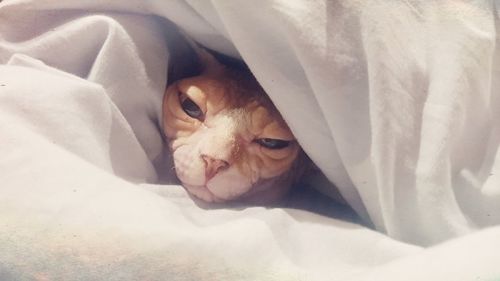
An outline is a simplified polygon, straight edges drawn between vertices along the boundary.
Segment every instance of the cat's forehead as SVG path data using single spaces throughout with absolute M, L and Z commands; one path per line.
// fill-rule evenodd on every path
M 226 75 L 227 76 L 217 75 L 201 75 L 181 80 L 179 83 L 180 87 L 186 90 L 189 88 L 196 88 L 203 93 L 207 99 L 219 101 L 222 97 L 226 103 L 234 103 L 234 106 L 242 106 L 261 96 L 265 96 L 264 92 L 257 83 L 249 79 L 242 78 Z
M 192 98 L 197 99 L 203 103 L 207 103 L 214 107 L 221 107 L 218 109 L 231 109 L 244 108 L 252 110 L 258 107 L 264 107 L 274 118 L 281 119 L 281 117 L 276 109 L 256 80 L 253 77 L 235 72 L 229 72 L 220 75 L 214 74 L 202 75 L 189 78 L 179 81 L 179 89 Z

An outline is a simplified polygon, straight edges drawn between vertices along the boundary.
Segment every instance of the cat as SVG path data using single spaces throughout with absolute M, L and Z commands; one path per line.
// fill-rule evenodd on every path
M 163 100 L 163 110 L 162 125 L 172 157 L 176 175 L 189 194 L 203 201 L 219 203 L 231 201 L 239 201 L 257 203 L 267 203 L 276 201 L 285 195 L 304 170 L 302 163 L 305 155 L 286 123 L 267 95 L 249 70 L 235 68 L 222 63 L 213 55 L 192 41 L 191 46 L 194 50 L 201 64 L 201 71 L 198 75 L 178 80 L 167 86 Z

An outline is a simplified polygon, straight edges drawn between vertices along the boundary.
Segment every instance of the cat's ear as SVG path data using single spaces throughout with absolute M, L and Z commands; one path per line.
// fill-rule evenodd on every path
M 200 63 L 201 67 L 203 73 L 215 72 L 220 70 L 224 68 L 223 64 L 220 63 L 212 54 L 202 47 L 198 45 L 194 48 Z
M 217 60 L 214 55 L 213 55 L 203 47 L 188 36 L 184 34 L 186 40 L 195 53 L 197 57 L 200 64 L 201 72 L 203 73 L 214 72 L 219 71 L 224 68 L 224 65 Z

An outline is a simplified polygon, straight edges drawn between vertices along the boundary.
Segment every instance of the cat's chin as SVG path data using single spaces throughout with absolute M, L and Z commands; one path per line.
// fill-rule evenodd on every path
M 227 201 L 227 200 L 220 198 L 215 195 L 205 186 L 196 186 L 183 183 L 183 185 L 185 188 L 190 194 L 198 199 L 208 203 L 221 203 Z
M 273 188 L 269 188 L 269 186 L 276 182 L 272 180 L 264 181 L 259 187 L 250 189 L 249 191 L 242 194 L 233 198 L 225 198 L 219 197 L 212 192 L 208 187 L 204 186 L 199 186 L 191 185 L 183 183 L 184 188 L 186 189 L 189 194 L 197 199 L 207 203 L 225 203 L 235 201 L 242 203 L 261 205 L 275 203 L 284 197 L 290 186 L 286 185 L 281 185 L 283 186 Z

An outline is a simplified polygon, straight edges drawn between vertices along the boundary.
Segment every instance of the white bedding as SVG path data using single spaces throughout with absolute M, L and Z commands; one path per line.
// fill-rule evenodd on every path
M 500 99 L 497 1 L 340 1 L 148 0 L 108 1 L 2 0 L 0 10 L 0 280 L 500 280 L 500 227 L 495 227 L 500 221 L 499 142 Z M 364 220 L 372 220 L 377 232 L 361 225 L 298 210 L 260 207 L 209 209 L 196 206 L 179 185 L 160 185 L 158 179 L 169 172 L 163 166 L 165 155 L 159 124 L 169 56 L 164 18 L 174 22 L 200 42 L 223 53 L 244 59 L 284 116 L 307 153 L 339 189 L 343 196 Z M 335 192 L 323 186 L 316 186 L 326 194 Z

